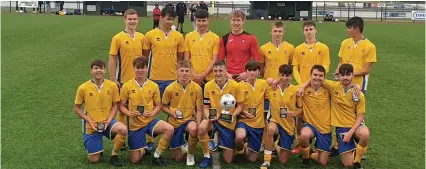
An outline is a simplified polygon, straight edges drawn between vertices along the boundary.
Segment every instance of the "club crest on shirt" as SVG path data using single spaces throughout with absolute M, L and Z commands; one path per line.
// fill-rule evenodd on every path
M 230 39 L 229 41 L 228 39 L 228 43 L 232 42 L 233 40 L 234 39 Z
M 286 54 L 288 54 L 288 51 L 286 50 L 283 52 Z
M 89 93 L 90 96 L 93 96 L 93 93 Z
M 305 52 L 302 52 L 301 55 L 304 56 L 305 54 Z
M 125 45 L 129 45 L 129 42 L 127 41 L 126 40 Z
M 110 90 L 107 90 L 107 93 L 106 93 L 108 97 L 110 94 Z
M 155 39 L 158 41 L 160 41 L 160 38 L 158 37 Z
M 215 95 L 215 91 L 212 91 L 212 95 Z
M 322 53 L 322 51 L 320 51 L 319 50 L 318 55 L 321 55 Z
M 175 93 L 175 96 L 179 96 L 179 93 Z
M 136 90 L 132 89 L 132 93 L 135 93 L 135 91 Z
M 245 90 L 244 95 L 248 95 L 248 91 L 246 91 Z
M 242 43 L 245 43 L 247 41 L 243 40 L 242 39 Z
M 212 42 L 210 39 L 208 43 L 210 45 Z
M 194 39 L 193 38 L 192 43 L 195 43 L 197 41 Z
M 352 46 L 347 46 L 347 49 L 350 49 L 351 47 Z
M 361 52 L 364 53 L 365 51 L 365 49 L 362 49 Z
M 272 54 L 272 51 L 268 51 L 268 54 Z
M 194 92 L 192 92 L 191 91 L 190 96 L 194 96 Z

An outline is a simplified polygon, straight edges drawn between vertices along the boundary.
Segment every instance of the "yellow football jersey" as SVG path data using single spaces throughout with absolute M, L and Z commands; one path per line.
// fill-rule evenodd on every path
M 291 84 L 283 91 L 279 86 L 277 90 L 273 91 L 270 100 L 271 115 L 272 115 L 271 121 L 276 123 L 283 127 L 286 132 L 290 135 L 293 136 L 295 132 L 295 122 L 294 118 L 286 117 L 288 118 L 281 117 L 280 109 L 285 108 L 288 110 L 286 111 L 291 111 L 295 112 L 297 108 L 302 106 L 301 102 L 299 97 L 295 96 L 298 89 L 298 87 Z M 297 102 L 298 98 L 299 100 L 297 104 Z
M 261 46 L 260 49 L 261 63 L 265 63 L 265 68 L 264 79 L 272 78 L 277 79 L 279 78 L 279 67 L 282 65 L 291 63 L 290 62 L 290 57 L 291 59 L 293 53 L 294 47 L 293 45 L 285 41 L 284 41 L 277 47 L 271 42 L 269 42 Z
M 109 54 L 112 55 L 117 56 L 117 80 L 122 84 L 134 78 L 135 78 L 133 67 L 133 60 L 137 57 L 142 56 L 142 46 L 144 38 L 144 34 L 135 31 L 135 37 L 133 38 L 129 34 L 123 31 L 115 35 L 112 39 L 110 50 Z
M 302 98 L 303 109 L 303 121 L 313 126 L 320 132 L 324 134 L 331 132 L 331 105 L 330 94 L 328 90 L 322 87 L 317 90 L 317 91 L 311 87 L 307 87 L 304 91 Z
M 300 76 L 302 83 L 303 83 L 310 79 L 310 73 L 312 66 L 317 64 L 325 67 L 325 68 L 327 72 L 330 64 L 329 50 L 328 46 L 322 43 L 317 41 L 316 43 L 312 44 L 306 44 L 305 42 L 297 46 L 294 50 L 293 56 L 292 65 L 298 65 L 299 69 Z
M 87 116 L 91 119 L 98 123 L 102 122 L 107 120 L 111 112 L 112 105 L 120 101 L 118 87 L 116 83 L 112 81 L 105 79 L 103 84 L 101 85 L 100 89 L 90 80 L 80 85 L 77 91 L 75 100 L 75 104 L 84 104 Z M 87 134 L 91 134 L 95 132 L 91 125 L 87 121 L 85 125 Z
M 206 33 L 201 36 L 198 31 L 194 31 L 189 33 L 188 33 L 185 38 L 185 52 L 190 52 L 191 55 L 190 60 L 196 73 L 198 74 L 202 73 L 208 68 L 212 61 L 213 57 L 211 57 L 215 54 L 218 54 L 219 46 L 219 36 L 214 33 L 210 31 Z M 210 80 L 214 79 L 214 75 L 212 71 L 206 76 L 206 80 L 210 81 Z
M 214 79 L 206 83 L 206 84 L 204 88 L 204 99 L 209 101 L 210 105 L 210 107 L 216 109 L 217 111 L 217 120 L 220 116 L 222 111 L 222 107 L 220 103 L 221 97 L 225 94 L 230 94 L 236 97 L 239 84 L 239 83 L 231 79 L 228 80 L 225 85 L 222 89 L 219 88 Z M 235 128 L 236 123 L 236 119 L 233 119 L 233 123 L 229 123 L 224 121 L 218 120 L 218 122 L 229 129 L 234 130 Z M 232 113 L 235 110 L 233 109 L 229 111 Z
M 356 72 L 364 68 L 365 67 L 365 63 L 370 62 L 374 63 L 377 62 L 376 49 L 375 45 L 367 39 L 361 40 L 359 42 L 355 43 L 352 37 L 348 39 L 344 40 L 341 44 L 339 55 L 342 61 L 342 64 L 352 64 L 354 68 L 354 72 Z M 359 76 L 355 76 L 352 83 L 360 85 L 362 89 L 367 90 L 368 78 L 369 75 L 363 75 Z
M 270 99 L 270 95 L 272 94 L 272 88 L 267 84 L 266 80 L 261 79 L 257 79 L 253 86 L 247 82 L 243 81 L 239 83 L 239 87 L 238 87 L 236 100 L 238 104 L 242 104 L 243 108 L 242 111 L 247 112 L 251 112 L 248 110 L 255 110 L 255 118 L 251 119 L 241 118 L 237 122 L 243 122 L 249 126 L 253 128 L 265 128 L 264 111 L 264 99 Z
M 361 91 L 358 97 L 358 101 L 353 101 L 353 97 L 354 87 L 345 92 L 343 87 L 341 83 L 329 80 L 325 80 L 323 84 L 324 88 L 326 88 L 330 91 L 331 97 L 331 125 L 338 127 L 344 127 L 348 128 L 352 127 L 355 123 L 357 118 L 357 114 L 365 113 L 365 98 L 363 93 Z
M 170 103 L 169 109 L 174 113 L 177 109 L 183 113 L 183 119 L 177 119 L 173 116 L 168 116 L 168 121 L 173 127 L 177 128 L 186 121 L 191 119 L 196 107 L 199 106 L 203 106 L 203 95 L 201 87 L 199 85 L 191 81 L 184 89 L 178 81 L 175 81 L 168 86 L 167 86 L 163 95 L 162 100 L 162 104 L 167 105 Z
M 156 83 L 148 79 L 144 84 L 139 84 L 134 78 L 125 83 L 120 90 L 120 97 L 121 101 L 128 101 L 128 107 L 131 112 L 137 110 L 137 106 L 144 106 L 144 112 L 150 112 L 155 108 L 155 104 L 161 103 L 159 87 Z M 144 127 L 150 123 L 155 117 L 147 117 L 143 116 L 135 117 L 129 116 L 129 130 L 134 131 Z
M 166 35 L 162 30 L 157 28 L 150 31 L 146 33 L 145 38 L 143 44 L 143 50 L 151 50 L 150 66 L 150 70 L 149 74 L 151 80 L 177 80 L 177 53 L 184 52 L 184 38 L 182 34 L 176 31 L 172 30 Z

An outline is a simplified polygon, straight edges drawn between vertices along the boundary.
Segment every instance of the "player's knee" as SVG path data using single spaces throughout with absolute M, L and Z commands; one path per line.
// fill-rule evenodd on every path
M 279 157 L 279 162 L 283 164 L 286 164 L 288 160 L 288 158 L 284 157 Z
M 140 162 L 140 158 L 138 158 L 132 157 L 131 162 L 134 164 L 138 164 Z
M 318 164 L 322 166 L 326 166 L 328 161 L 328 159 L 319 159 L 317 162 Z
M 199 126 L 198 131 L 198 135 L 202 135 L 206 133 L 207 131 L 207 125 L 206 125 L 203 123 Z
M 351 168 L 353 164 L 352 162 L 343 162 L 344 167 L 347 168 Z
M 300 135 L 300 140 L 298 141 L 306 141 L 310 139 L 310 133 L 309 132 L 305 132 L 305 130 L 302 130 L 301 134 Z
M 123 124 L 121 124 L 117 126 L 117 131 L 120 135 L 125 136 L 127 135 L 127 127 Z
M 198 135 L 197 128 L 196 126 L 192 126 L 188 128 L 189 134 L 194 137 L 195 136 L 196 137 Z
M 165 135 L 172 136 L 174 132 L 174 129 L 172 125 L 168 125 L 166 126 L 166 130 L 164 134 Z
M 251 155 L 250 157 L 249 155 L 248 162 L 252 163 L 256 162 L 257 156 L 255 155 Z
M 269 136 L 273 136 L 275 132 L 276 128 L 274 125 L 268 125 L 267 130 L 267 135 Z
M 184 156 L 182 155 L 184 154 L 176 155 L 176 153 L 173 157 L 174 160 L 177 161 L 182 161 Z
M 241 134 L 237 134 L 235 138 L 236 142 L 240 142 L 244 140 L 245 139 L 245 135 Z
M 89 162 L 92 163 L 98 163 L 100 160 L 100 154 L 95 154 L 97 155 L 92 155 L 88 157 Z

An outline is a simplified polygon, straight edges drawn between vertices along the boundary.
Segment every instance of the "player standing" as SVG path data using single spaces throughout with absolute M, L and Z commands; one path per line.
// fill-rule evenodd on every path
M 213 127 L 220 132 L 219 139 L 219 147 L 223 148 L 223 158 L 226 163 L 232 163 L 234 155 L 234 150 L 235 146 L 234 142 L 235 138 L 235 133 L 234 133 L 236 122 L 236 117 L 234 113 L 231 113 L 236 109 L 228 111 L 232 114 L 232 120 L 230 121 L 221 120 L 222 107 L 220 103 L 221 97 L 225 94 L 237 95 L 238 82 L 227 78 L 226 66 L 224 61 L 216 61 L 213 67 L 213 71 L 215 78 L 207 83 L 204 88 L 204 115 L 205 119 L 201 123 L 198 130 L 199 136 L 199 140 L 201 144 L 204 155 L 203 161 L 200 165 L 201 168 L 206 168 L 212 164 L 212 159 L 210 158 L 209 141 L 208 131 Z M 209 118 L 209 111 L 215 111 L 217 112 L 216 116 L 213 120 Z
M 91 69 L 92 79 L 79 86 L 76 95 L 74 109 L 75 113 L 82 119 L 84 135 L 83 135 L 85 147 L 88 153 L 88 158 L 91 163 L 95 163 L 100 161 L 100 153 L 103 152 L 103 136 L 114 140 L 114 136 L 125 138 L 127 134 L 127 129 L 124 124 L 114 119 L 118 109 L 119 95 L 117 84 L 113 81 L 108 80 L 104 78 L 106 64 L 100 60 L 94 60 L 91 64 Z M 111 155 L 111 161 L 118 160 L 116 155 Z M 83 103 L 86 112 L 83 112 L 82 107 Z M 115 165 L 120 165 L 122 164 L 112 163 Z
M 267 131 L 264 140 L 265 149 L 264 154 L 264 162 L 260 168 L 263 169 L 267 169 L 271 167 L 272 151 L 274 141 L 273 139 L 275 134 L 279 134 L 278 142 L 278 146 L 281 150 L 278 155 L 279 155 L 279 161 L 285 164 L 291 155 L 291 147 L 293 143 L 294 139 L 295 122 L 294 117 L 302 112 L 301 105 L 300 97 L 295 95 L 298 88 L 290 83 L 292 79 L 292 68 L 289 64 L 284 64 L 279 67 L 279 78 L 278 89 L 273 92 L 270 98 L 271 108 L 271 122 L 267 124 Z
M 231 13 L 230 22 L 232 27 L 231 32 L 221 37 L 220 42 L 218 60 L 225 60 L 227 68 L 228 74 L 228 78 L 232 78 L 237 81 L 241 81 L 246 79 L 248 75 L 245 69 L 246 64 L 253 58 L 255 60 L 259 62 L 261 61 L 259 51 L 258 43 L 256 37 L 244 31 L 243 28 L 245 20 L 245 13 L 240 10 L 235 10 Z M 263 70 L 263 65 L 260 69 Z
M 145 57 L 138 57 L 133 61 L 133 65 L 136 77 L 135 79 L 132 79 L 125 83 L 121 89 L 120 95 L 121 99 L 120 106 L 120 111 L 129 116 L 129 145 L 131 153 L 131 159 L 132 163 L 139 163 L 145 152 L 143 148 L 146 146 L 145 136 L 147 134 L 153 138 L 159 134 L 163 134 L 160 140 L 152 161 L 154 165 L 162 166 L 166 165 L 160 155 L 167 149 L 173 134 L 173 127 L 167 122 L 155 118 L 162 108 L 159 89 L 157 84 L 147 78 L 148 66 L 148 59 Z M 129 108 L 126 107 L 127 102 Z
M 179 30 L 180 27 L 180 33 L 184 34 L 183 27 L 184 21 L 187 14 L 187 8 L 185 3 L 183 2 L 178 2 L 176 5 L 176 12 L 178 16 L 178 26 L 176 30 Z
M 177 63 L 184 58 L 184 39 L 182 34 L 178 32 L 171 29 L 171 27 L 176 16 L 176 12 L 172 8 L 166 7 L 162 9 L 162 12 L 160 18 L 160 25 L 159 29 L 154 29 L 146 33 L 145 39 L 143 43 L 143 56 L 150 57 L 149 78 L 158 84 L 160 90 L 161 96 L 162 96 L 165 89 L 168 85 L 177 79 Z
M 306 21 L 302 27 L 305 38 L 305 42 L 297 46 L 294 50 L 292 62 L 294 78 L 299 85 L 307 81 L 310 77 L 310 73 L 312 66 L 317 64 L 325 67 L 327 73 L 328 72 L 330 63 L 329 50 L 328 46 L 323 43 L 319 42 L 316 38 L 317 29 L 315 23 L 312 21 Z M 302 122 L 300 118 L 298 118 L 296 123 L 297 127 L 297 133 L 300 133 Z M 294 154 L 299 154 L 301 150 L 299 146 L 298 147 L 298 142 L 299 138 L 297 137 L 296 147 L 293 151 Z
M 190 61 L 194 68 L 195 74 L 193 81 L 199 84 L 203 88 L 204 84 L 215 78 L 212 72 L 214 62 L 216 62 L 219 48 L 219 36 L 209 30 L 209 15 L 207 11 L 203 9 L 199 9 L 194 15 L 198 30 L 188 33 L 185 38 L 185 51 L 184 55 L 185 59 Z
M 186 164 L 189 166 L 195 165 L 194 154 L 196 149 L 196 145 L 198 141 L 198 132 L 197 134 L 198 125 L 201 124 L 203 107 L 202 96 L 203 96 L 201 87 L 197 84 L 190 80 L 192 72 L 192 66 L 190 62 L 186 60 L 181 60 L 178 65 L 178 79 L 166 87 L 162 100 L 163 105 L 169 105 L 171 107 L 163 106 L 162 110 L 169 115 L 168 117 L 168 121 L 174 128 L 174 133 L 170 145 L 172 152 L 173 159 L 180 162 L 184 156 L 181 147 L 185 144 L 184 137 L 185 130 L 189 133 L 188 145 L 189 145 Z M 193 116 L 194 111 L 196 111 L 196 121 L 194 121 Z
M 132 9 L 127 9 L 124 14 L 125 30 L 120 32 L 113 37 L 111 43 L 109 54 L 109 75 L 111 80 L 115 82 L 120 86 L 131 79 L 136 78 L 132 67 L 132 63 L 135 57 L 142 56 L 142 44 L 144 39 L 144 35 L 136 31 L 138 24 L 138 14 L 136 10 Z M 118 159 L 118 153 L 120 148 L 125 148 L 125 138 L 120 136 L 115 137 L 113 151 L 112 150 L 113 157 L 111 162 L 115 165 L 120 165 Z M 117 120 L 125 124 L 127 116 L 120 112 L 117 115 Z
M 237 92 L 236 100 L 238 105 L 236 109 L 233 114 L 240 115 L 239 119 L 237 121 L 235 133 L 236 133 L 236 137 L 235 141 L 237 154 L 236 159 L 237 163 L 243 163 L 244 153 L 246 153 L 248 161 L 252 162 L 256 161 L 259 151 L 260 153 L 263 132 L 265 127 L 264 106 L 264 102 L 265 98 L 269 99 L 272 92 L 271 88 L 265 80 L 257 78 L 260 73 L 260 64 L 257 62 L 252 60 L 247 63 L 246 68 L 247 80 L 240 82 Z M 246 137 L 248 140 L 248 148 L 249 149 L 245 150 L 244 145 L 244 140 Z

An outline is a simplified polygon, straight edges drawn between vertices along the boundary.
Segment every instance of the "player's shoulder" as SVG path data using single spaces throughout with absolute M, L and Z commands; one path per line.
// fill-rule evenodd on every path
M 134 80 L 132 79 L 130 80 L 129 80 L 125 82 L 124 83 L 122 86 L 122 88 L 125 88 L 126 86 L 126 88 L 131 86 L 132 85 Z
M 120 38 L 121 37 L 125 34 L 124 31 L 121 31 L 117 33 L 112 37 L 115 38 Z
M 317 44 L 319 46 L 322 48 L 328 48 L 328 47 L 325 43 L 318 41 Z
M 178 38 L 184 38 L 183 34 L 178 31 L 174 30 L 170 30 L 172 31 L 168 34 L 170 34 L 177 37 Z
M 295 50 L 299 50 L 304 49 L 306 45 L 304 41 L 303 43 L 301 43 L 295 47 Z
M 117 87 L 117 83 L 108 79 L 105 79 L 104 81 L 104 85 L 110 87 Z
M 160 33 L 160 30 L 158 28 L 154 28 L 156 29 L 153 29 L 149 31 L 144 35 L 146 36 L 150 36 L 155 35 Z
M 209 36 L 216 39 L 217 38 L 218 40 L 219 36 L 217 34 L 211 31 L 209 31 L 208 34 Z
M 185 39 L 190 38 L 191 38 L 193 35 L 194 37 L 196 32 L 194 31 L 192 31 L 190 32 L 185 35 Z
M 211 87 L 215 85 L 215 79 L 213 79 L 209 81 L 204 85 L 205 89 L 211 88 Z
M 349 44 L 347 43 L 353 41 L 353 38 L 346 38 L 348 39 L 344 39 L 341 43 L 343 45 Z
M 202 91 L 202 89 L 200 85 L 192 81 L 191 82 L 194 87 L 194 90 L 198 91 Z
M 369 39 L 365 39 L 365 42 L 368 47 L 374 47 L 375 49 L 375 44 L 370 41 Z
M 294 50 L 294 45 L 292 44 L 287 41 L 283 41 L 284 46 L 289 48 L 293 48 Z
M 158 89 L 158 84 L 153 81 L 149 79 L 147 79 L 146 84 L 152 87 L 157 87 Z
M 239 84 L 240 83 L 232 79 L 228 79 L 228 84 L 235 86 L 238 86 Z
M 260 47 L 260 50 L 265 50 L 269 49 L 270 45 L 271 47 L 271 42 L 269 41 L 267 42 Z
M 85 89 L 89 87 L 91 86 L 89 85 L 93 85 L 91 81 L 92 80 L 89 80 L 81 84 L 78 88 L 78 89 L 82 90 L 80 89 Z
M 135 35 L 140 37 L 144 37 L 145 35 L 143 33 L 139 32 L 135 32 Z

